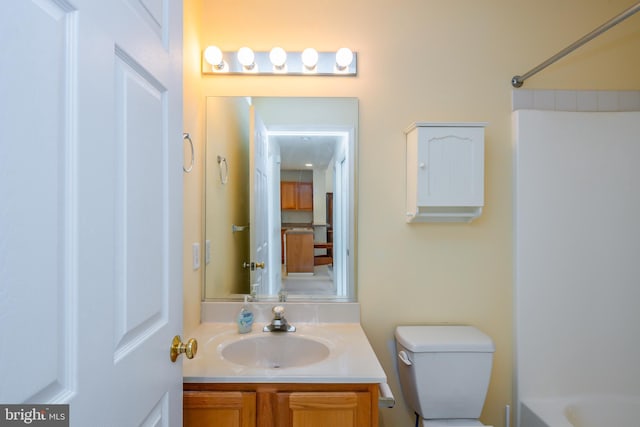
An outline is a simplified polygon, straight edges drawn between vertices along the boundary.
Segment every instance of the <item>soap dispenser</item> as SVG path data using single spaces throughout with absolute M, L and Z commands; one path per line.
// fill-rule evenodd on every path
M 244 297 L 244 303 L 238 315 L 237 321 L 238 327 L 238 333 L 242 334 L 251 332 L 254 319 L 254 314 L 250 311 L 248 303 L 248 297 L 246 294 Z

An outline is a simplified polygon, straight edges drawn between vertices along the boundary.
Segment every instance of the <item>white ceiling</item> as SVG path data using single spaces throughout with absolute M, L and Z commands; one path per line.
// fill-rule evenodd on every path
M 321 134 L 305 132 L 296 134 L 269 134 L 270 142 L 276 142 L 280 145 L 281 169 L 286 170 L 296 170 L 313 169 L 326 170 L 334 156 L 337 145 L 342 137 L 334 134 Z M 307 163 L 312 163 L 314 167 L 308 167 L 304 165 Z

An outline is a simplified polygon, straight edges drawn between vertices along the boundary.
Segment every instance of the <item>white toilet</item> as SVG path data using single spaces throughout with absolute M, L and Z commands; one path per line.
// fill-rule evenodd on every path
M 483 407 L 489 383 L 495 346 L 490 337 L 472 326 L 397 326 L 395 334 L 398 357 L 398 369 L 403 395 L 409 407 L 422 418 L 423 427 L 473 427 L 484 425 L 478 420 Z

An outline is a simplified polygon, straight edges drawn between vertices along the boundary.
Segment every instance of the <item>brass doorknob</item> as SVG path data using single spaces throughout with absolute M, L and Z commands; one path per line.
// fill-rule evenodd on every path
M 192 359 L 196 355 L 197 351 L 197 341 L 193 338 L 188 340 L 186 344 L 182 343 L 180 335 L 176 335 L 172 341 L 170 352 L 170 357 L 172 362 L 175 362 L 180 354 L 184 353 L 188 359 Z
M 265 267 L 265 263 L 263 262 L 245 262 L 247 261 L 243 262 L 243 268 L 245 269 L 249 268 L 251 271 L 255 271 L 257 269 L 264 269 Z

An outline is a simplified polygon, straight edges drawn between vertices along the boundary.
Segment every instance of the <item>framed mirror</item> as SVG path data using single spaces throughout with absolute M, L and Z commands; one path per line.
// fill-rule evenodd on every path
M 356 180 L 358 120 L 358 100 L 353 98 L 267 97 L 207 97 L 206 110 L 205 237 L 205 275 L 203 296 L 205 300 L 238 300 L 248 293 L 259 300 L 320 301 L 355 301 L 356 297 L 356 226 Z

